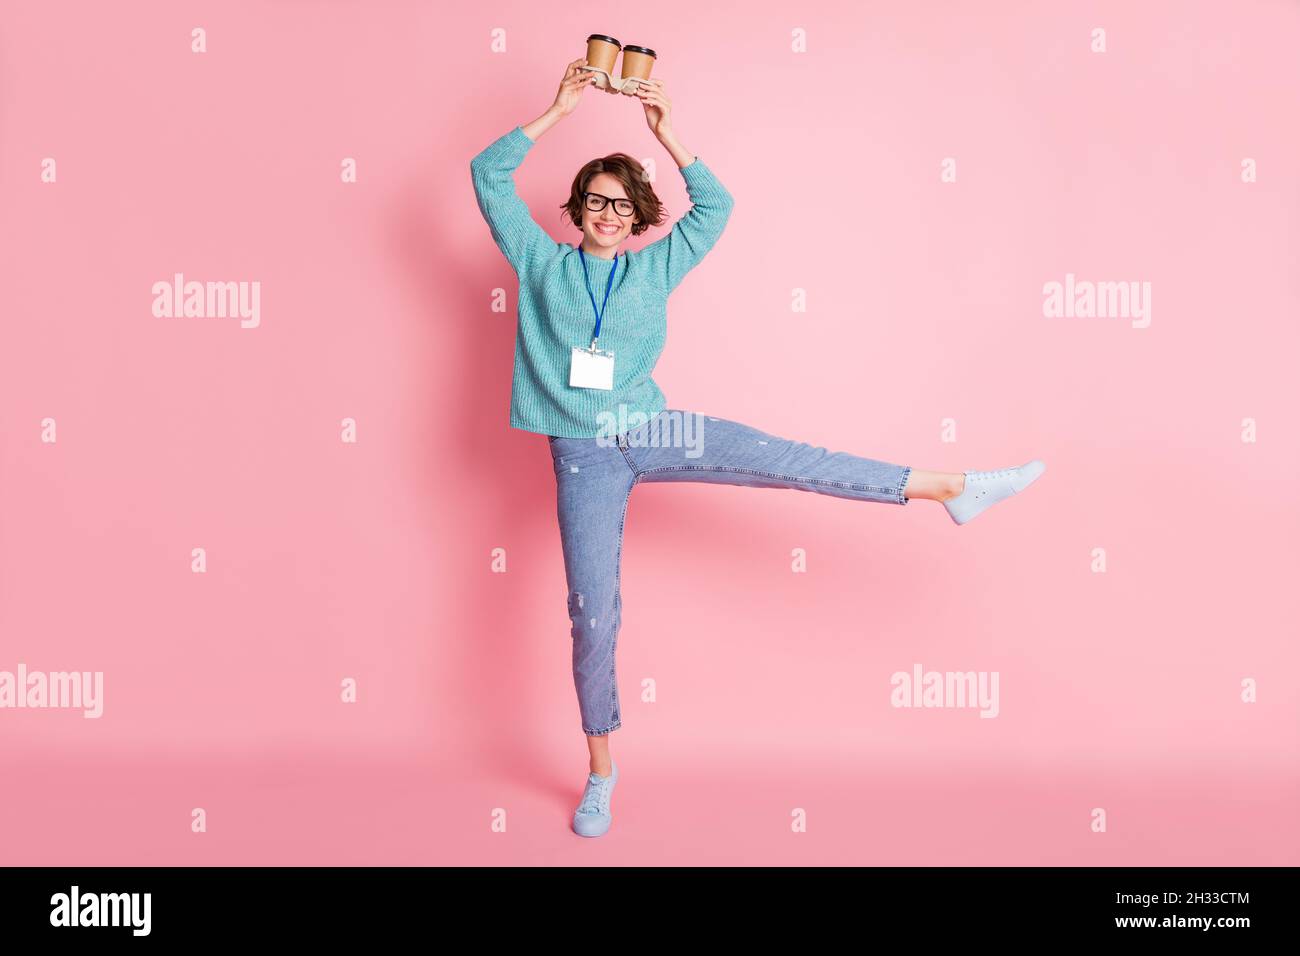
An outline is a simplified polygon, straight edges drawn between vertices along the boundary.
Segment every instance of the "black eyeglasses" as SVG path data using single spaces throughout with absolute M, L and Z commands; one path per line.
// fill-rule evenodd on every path
M 612 198 L 590 192 L 584 192 L 585 203 L 588 210 L 595 212 L 603 211 Z M 620 216 L 626 217 L 632 215 L 635 209 L 633 201 L 621 198 L 613 200 L 615 212 Z

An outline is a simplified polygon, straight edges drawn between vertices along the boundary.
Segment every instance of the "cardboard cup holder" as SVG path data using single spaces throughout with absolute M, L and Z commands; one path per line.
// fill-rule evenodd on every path
M 641 83 L 649 83 L 649 79 L 632 76 L 626 77 L 615 77 L 605 70 L 598 67 L 586 66 L 580 66 L 579 69 L 596 73 L 595 86 L 604 89 L 612 89 L 617 92 L 632 96 Z

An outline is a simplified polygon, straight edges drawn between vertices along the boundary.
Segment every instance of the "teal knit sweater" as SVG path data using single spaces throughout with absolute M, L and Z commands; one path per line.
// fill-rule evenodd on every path
M 518 125 L 483 149 L 471 162 L 471 175 L 479 206 L 495 242 L 519 279 L 518 316 L 509 425 L 527 431 L 567 438 L 593 438 L 636 426 L 665 408 L 665 396 L 651 375 L 665 344 L 667 297 L 720 237 L 733 206 L 733 198 L 698 156 L 680 170 L 693 206 L 665 235 L 638 251 L 620 251 L 615 260 L 585 254 L 591 292 L 599 308 L 612 269 L 616 271 L 601 325 L 599 348 L 614 351 L 614 390 L 571 387 L 568 382 L 572 346 L 590 346 L 596 315 L 588 293 L 578 244 L 556 243 L 534 219 L 515 189 L 513 174 L 535 142 Z

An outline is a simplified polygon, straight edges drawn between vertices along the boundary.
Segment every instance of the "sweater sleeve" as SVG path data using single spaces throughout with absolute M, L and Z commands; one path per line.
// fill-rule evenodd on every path
M 687 274 L 716 243 L 729 219 L 734 203 L 733 197 L 697 155 L 689 165 L 678 168 L 685 181 L 692 208 L 673 225 L 669 234 L 645 247 L 640 254 L 650 265 L 650 271 L 666 294 L 672 292 Z
M 558 245 L 532 217 L 527 205 L 517 193 L 513 175 L 534 143 L 519 125 L 482 149 L 470 162 L 471 177 L 480 210 L 489 227 L 493 240 L 518 275 L 522 273 L 528 263 Z

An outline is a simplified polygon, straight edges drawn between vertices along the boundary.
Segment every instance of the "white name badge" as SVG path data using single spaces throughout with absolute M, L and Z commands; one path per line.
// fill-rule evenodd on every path
M 613 390 L 614 352 L 591 348 L 572 347 L 571 354 L 570 386 L 577 387 Z

